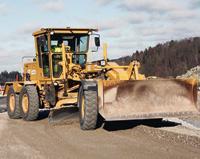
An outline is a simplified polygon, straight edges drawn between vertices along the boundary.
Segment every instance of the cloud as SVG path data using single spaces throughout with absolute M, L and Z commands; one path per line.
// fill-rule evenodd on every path
M 129 12 L 129 14 L 142 14 L 146 13 L 147 14 L 153 18 L 155 17 L 168 18 L 168 20 L 178 20 L 194 18 L 199 17 L 200 13 L 200 1 L 198 0 L 194 0 L 194 2 L 193 3 L 197 5 L 199 9 L 196 8 L 194 9 L 191 8 L 191 1 L 187 0 L 186 1 L 181 3 L 181 1 L 179 0 L 134 0 L 123 0 L 125 1 L 121 1 L 118 5 L 118 7 L 124 10 Z M 198 6 L 197 4 L 198 1 Z
M 134 12 L 136 13 L 132 13 L 128 15 L 125 19 L 129 24 L 140 24 L 146 22 L 148 19 L 149 21 L 150 16 L 148 14 L 140 12 Z
M 96 0 L 97 3 L 101 6 L 102 6 L 105 5 L 103 6 L 108 5 L 116 1 L 119 1 L 117 0 Z
M 121 1 L 121 4 L 120 2 L 119 7 L 125 9 L 129 11 L 136 11 L 153 12 L 157 12 L 161 13 L 166 12 L 173 11 L 178 9 L 178 11 L 181 7 L 180 3 L 176 2 L 178 1 L 169 0 L 165 1 L 167 0 L 123 0 L 125 1 Z
M 198 18 L 200 15 L 199 16 L 199 11 L 195 10 L 192 10 L 186 9 L 184 10 L 176 10 L 169 13 L 168 14 L 168 18 L 169 16 L 170 20 L 175 20 L 175 21 L 179 20 L 180 22 L 180 20 L 191 19 Z
M 1 63 L 0 71 L 6 70 L 10 71 L 15 70 L 21 71 L 22 64 L 22 57 L 25 56 L 34 56 L 35 54 L 34 42 L 34 38 L 32 37 L 32 33 L 40 28 L 41 28 L 40 24 L 36 22 L 32 21 L 30 22 L 26 22 L 22 24 L 21 25 L 21 26 L 15 29 L 0 37 L 0 51 L 1 49 L 0 58 L 0 65 Z
M 22 57 L 25 56 L 30 56 L 34 55 L 31 50 L 25 49 L 17 49 L 13 48 L 13 50 L 10 50 L 2 49 L 4 53 L 5 54 L 0 54 L 0 64 L 1 62 L 0 72 L 5 70 L 10 71 L 16 70 L 18 71 L 22 71 Z
M 92 19 L 93 20 L 89 19 L 86 19 L 82 20 L 83 25 L 84 24 L 88 24 L 87 27 L 90 27 L 99 29 L 101 31 L 108 31 L 119 28 L 120 27 L 126 25 L 125 22 L 124 18 L 123 20 L 122 18 L 119 22 L 119 19 L 120 17 L 116 18 L 107 18 L 102 20 Z
M 161 36 L 161 35 L 163 36 L 170 33 L 171 32 L 171 28 L 170 28 L 167 26 L 154 26 L 153 28 L 153 26 L 150 28 L 145 26 L 138 29 L 139 31 L 140 29 L 140 34 L 143 36 L 147 37 L 148 36 Z
M 7 9 L 8 7 L 6 3 L 4 3 L 0 2 L 0 15 L 5 15 L 7 13 Z
M 47 1 L 47 2 L 43 4 L 42 8 L 47 11 L 58 12 L 63 10 L 64 8 L 64 2 L 61 0 L 49 0 L 51 1 Z
M 193 1 L 189 0 L 188 0 L 190 4 L 190 6 L 192 9 L 197 8 L 199 8 L 200 10 L 200 0 L 191 0 Z
M 97 24 L 99 29 L 102 31 L 111 30 L 117 28 L 117 27 L 119 23 L 118 21 L 114 20 L 105 20 L 107 21 L 103 21 Z
M 2 53 L 0 53 L 0 57 L 4 56 L 5 55 L 7 56 L 12 55 L 12 57 L 16 55 L 24 55 L 21 53 L 24 52 L 20 50 L 23 50 L 29 48 L 30 50 L 30 51 L 34 49 L 34 39 L 32 35 L 32 33 L 40 28 L 40 27 L 41 26 L 34 22 L 28 22 L 30 23 L 25 23 L 23 24 L 19 27 L 14 30 L 12 30 L 6 33 L 7 34 L 2 34 L 0 37 L 0 49 Z M 5 53 L 6 51 L 6 55 Z M 19 51 L 19 54 L 18 53 Z
M 122 9 L 121 10 L 121 14 L 119 10 L 119 12 L 121 16 L 115 21 L 119 21 L 123 20 L 122 24 L 125 22 L 127 25 L 144 25 L 146 24 L 150 26 L 154 23 L 157 24 L 161 23 L 166 24 L 175 23 L 178 21 L 184 21 L 188 20 L 191 21 L 195 19 L 199 19 L 200 17 L 200 10 L 191 8 L 190 0 L 186 0 L 186 1 L 181 3 L 181 0 L 167 0 L 169 1 L 163 0 L 125 0 L 121 1 L 117 0 L 112 0 L 111 2 L 108 0 L 98 0 L 97 3 L 99 3 L 108 4 L 113 6 L 112 2 L 116 2 L 117 5 L 114 5 L 115 9 Z M 103 30 L 109 30 L 113 29 L 113 25 L 112 21 L 110 22 L 102 25 Z M 200 0 L 193 0 L 197 2 L 198 1 L 200 4 Z
M 34 4 L 38 5 L 42 11 L 43 10 L 50 12 L 60 12 L 64 10 L 64 0 L 33 0 Z
M 181 39 L 196 36 L 200 36 L 200 24 L 195 24 L 192 22 L 187 21 L 189 22 L 179 21 L 181 22 L 177 22 L 176 25 L 172 24 L 168 25 L 157 25 L 149 27 L 150 26 L 143 26 L 136 28 L 135 32 L 137 33 L 139 37 L 142 37 L 144 41 L 150 41 L 155 42 L 155 41 L 159 42 L 159 39 L 161 43 L 162 42 L 174 39 Z
M 30 35 L 35 31 L 41 28 L 41 25 L 37 23 L 33 22 L 29 22 L 31 23 L 26 23 L 22 26 L 19 28 L 18 28 L 16 32 L 20 34 L 26 35 Z
M 105 33 L 105 36 L 111 38 L 120 38 L 122 36 L 122 32 L 118 29 L 114 29 L 116 30 L 111 30 Z
M 134 50 L 141 50 L 146 48 L 150 46 L 154 46 L 158 43 L 162 43 L 173 39 L 173 40 L 186 38 L 194 36 L 200 36 L 200 24 L 198 24 L 198 20 L 200 17 L 200 10 L 196 8 L 192 9 L 191 7 L 190 0 L 183 1 L 179 0 L 125 0 L 121 1 L 117 0 L 110 2 L 107 0 L 98 0 L 98 4 L 101 4 L 101 7 L 109 5 L 109 8 L 114 8 L 117 13 L 118 11 L 118 19 L 111 19 L 109 22 L 106 17 L 101 25 L 103 29 L 103 36 L 109 44 L 110 56 L 115 57 L 119 55 L 131 54 Z

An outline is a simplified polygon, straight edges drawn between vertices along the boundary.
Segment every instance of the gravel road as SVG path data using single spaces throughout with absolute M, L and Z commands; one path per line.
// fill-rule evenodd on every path
M 14 159 L 39 158 L 43 159 L 48 158 L 53 159 L 57 158 L 60 159 L 65 158 L 74 159 L 78 158 L 85 159 L 90 159 L 98 158 L 102 159 L 111 158 L 122 159 L 130 158 L 132 159 L 137 158 L 141 159 L 150 158 L 154 159 L 161 158 L 166 159 L 164 158 L 196 159 L 200 158 L 200 131 L 192 130 L 175 123 L 166 121 L 145 120 L 139 121 L 111 122 L 106 123 L 96 130 L 92 131 L 82 131 L 79 127 L 78 119 L 74 118 L 70 120 L 72 122 L 65 122 L 63 121 L 58 124 L 49 124 L 47 118 L 41 118 L 40 120 L 32 122 L 27 122 L 20 119 L 18 120 L 13 120 L 9 119 L 6 112 L 0 114 L 0 159 Z
M 1 97 L 0 95 L 0 113 L 7 111 L 6 110 L 6 98 L 5 97 Z

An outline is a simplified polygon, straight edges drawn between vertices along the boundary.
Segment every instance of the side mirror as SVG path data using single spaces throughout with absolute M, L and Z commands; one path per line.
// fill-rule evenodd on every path
M 100 38 L 98 37 L 96 37 L 94 38 L 96 47 L 100 47 Z

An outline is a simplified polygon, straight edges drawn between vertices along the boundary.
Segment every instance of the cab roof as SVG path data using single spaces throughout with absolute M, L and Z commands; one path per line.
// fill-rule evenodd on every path
M 39 30 L 36 31 L 31 35 L 35 36 L 46 33 L 50 32 L 59 33 L 85 33 L 94 32 L 92 31 L 97 32 L 98 30 L 99 29 L 87 28 L 73 28 L 67 27 L 65 28 L 42 28 Z

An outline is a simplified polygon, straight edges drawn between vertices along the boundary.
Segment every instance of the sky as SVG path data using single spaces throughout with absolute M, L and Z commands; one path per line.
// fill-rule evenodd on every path
M 170 40 L 178 40 L 196 36 L 200 36 L 200 0 L 14 0 L 0 0 L 0 71 L 7 70 L 9 71 L 16 70 L 20 71 L 22 67 L 22 56 L 35 56 L 34 41 L 31 33 L 40 28 L 51 27 L 87 27 L 98 28 L 101 35 L 101 43 L 108 43 L 108 58 L 117 58 L 123 56 L 130 55 L 137 50 L 143 50 L 150 46 L 154 46 L 159 43 L 163 43 Z

